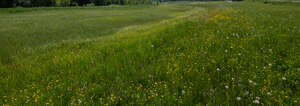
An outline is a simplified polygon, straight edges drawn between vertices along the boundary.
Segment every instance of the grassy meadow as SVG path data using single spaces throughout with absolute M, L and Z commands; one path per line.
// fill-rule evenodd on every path
M 0 9 L 0 59 L 0 105 L 23 105 L 107 105 L 197 105 L 201 106 L 222 105 L 300 105 L 300 8 L 298 3 L 270 4 L 255 2 L 176 2 L 174 3 L 165 3 L 158 6 L 120 6 L 69 8 L 24 8 Z
M 167 4 L 169 5 L 153 6 L 120 6 L 122 7 L 116 5 L 112 6 L 98 7 L 88 7 L 54 8 L 18 8 L 0 9 L 0 23 L 2 27 L 0 27 L 0 46 L 1 44 L 0 53 L 0 60 L 3 64 L 7 63 L 11 63 L 14 59 L 10 58 L 17 54 L 23 54 L 19 52 L 29 49 L 36 48 L 43 48 L 46 46 L 56 45 L 57 43 L 66 42 L 71 42 L 81 40 L 93 39 L 102 36 L 106 35 L 110 35 L 116 32 L 125 27 L 137 25 L 150 23 L 172 18 L 176 16 L 182 12 L 187 11 L 189 7 L 173 4 Z

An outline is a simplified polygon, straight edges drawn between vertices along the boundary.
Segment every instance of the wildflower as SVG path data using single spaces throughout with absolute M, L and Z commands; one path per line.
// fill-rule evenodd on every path
M 270 92 L 266 93 L 270 96 L 272 95 Z
M 286 78 L 287 77 L 282 77 L 282 81 L 283 79 L 285 82 Z
M 225 88 L 228 89 L 230 87 L 226 85 Z
M 241 53 L 238 53 L 239 56 L 241 56 Z
M 272 49 L 269 49 L 269 52 L 272 52 Z
M 260 100 L 260 97 L 256 97 L 256 100 Z
M 36 98 L 35 97 L 34 102 L 38 102 L 38 99 Z
M 234 47 L 231 46 L 230 48 L 232 49 Z
M 204 93 L 207 95 L 212 95 L 216 92 L 215 91 L 214 89 L 210 89 L 210 90 Z
M 254 81 L 253 85 L 257 85 L 256 81 L 255 83 Z
M 227 53 L 228 51 L 226 48 L 225 52 Z
M 155 45 L 151 45 L 152 49 L 154 46 Z
M 185 90 L 182 90 L 182 94 L 185 94 L 186 93 Z
M 81 104 L 82 102 L 79 98 L 78 100 L 78 104 Z
M 241 100 L 241 97 L 239 97 L 235 98 L 239 101 Z
M 258 104 L 261 102 L 258 100 L 254 100 L 253 103 Z
M 271 62 L 270 64 L 269 62 L 269 66 L 272 66 Z
M 218 68 L 215 70 L 220 71 L 220 69 Z
M 253 83 L 253 81 L 251 80 L 249 80 L 249 83 Z
M 249 95 L 249 91 L 245 91 L 245 94 L 248 95 Z

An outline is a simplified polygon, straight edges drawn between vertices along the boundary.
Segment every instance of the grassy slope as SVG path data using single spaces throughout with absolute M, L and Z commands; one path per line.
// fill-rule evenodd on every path
M 94 41 L 88 41 L 69 43 L 65 43 L 51 47 L 45 48 L 29 55 L 37 55 L 23 59 L 22 57 L 14 64 L 0 66 L 1 86 L 0 94 L 2 98 L 0 103 L 17 104 L 54 104 L 58 105 L 73 104 L 160 104 L 168 105 L 175 104 L 228 104 L 236 105 L 251 104 L 256 100 L 265 104 L 299 104 L 299 50 L 300 35 L 299 7 L 266 5 L 257 3 L 236 3 L 232 4 L 220 3 L 194 3 L 189 5 L 206 8 L 204 9 L 196 9 L 184 15 L 190 18 L 183 17 L 151 25 L 141 26 L 137 29 L 124 30 L 112 36 L 103 37 Z M 242 98 L 239 102 L 236 97 Z

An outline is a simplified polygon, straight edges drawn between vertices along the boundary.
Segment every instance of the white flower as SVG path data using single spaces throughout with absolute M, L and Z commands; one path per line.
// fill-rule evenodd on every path
M 239 56 L 241 56 L 241 53 L 238 53 Z
M 226 48 L 225 52 L 227 53 L 228 51 Z
M 151 45 L 152 49 L 154 46 L 155 45 Z
M 260 97 L 256 97 L 256 100 L 260 100 Z
M 271 96 L 272 95 L 269 91 L 267 94 Z
M 245 91 L 245 94 L 248 95 L 249 95 L 249 91 Z
M 81 104 L 82 102 L 79 98 L 78 100 L 78 104 Z
M 260 103 L 259 100 L 254 100 L 253 103 L 258 104 Z
M 220 69 L 218 68 L 215 70 L 220 71 Z
M 253 83 L 253 81 L 251 80 L 249 80 L 249 83 Z
M 241 100 L 241 97 L 239 97 L 235 98 L 239 101 Z
M 225 88 L 228 89 L 230 87 L 226 85 Z
M 270 64 L 269 62 L 269 66 L 272 66 L 271 62 Z
M 186 93 L 185 90 L 182 90 L 182 94 L 185 94 Z
M 287 77 L 282 77 L 282 81 L 283 79 L 285 82 L 286 78 Z
M 269 52 L 272 52 L 272 49 L 269 49 Z
M 231 46 L 230 48 L 232 49 L 234 47 Z

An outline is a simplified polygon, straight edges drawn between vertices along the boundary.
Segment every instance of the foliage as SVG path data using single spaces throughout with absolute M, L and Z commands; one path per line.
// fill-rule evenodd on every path
M 13 7 L 13 0 L 0 0 L 0 8 L 6 8 Z
M 73 0 L 80 6 L 84 6 L 85 4 L 85 6 L 90 3 L 90 0 Z
M 103 5 L 108 5 L 112 4 L 112 1 L 110 0 L 94 0 L 92 1 L 96 6 Z

